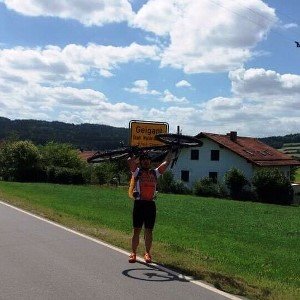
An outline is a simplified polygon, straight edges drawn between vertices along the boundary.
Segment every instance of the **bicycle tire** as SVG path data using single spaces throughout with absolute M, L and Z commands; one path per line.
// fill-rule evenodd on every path
M 118 149 L 116 150 L 106 151 L 104 152 L 96 153 L 92 156 L 87 159 L 87 162 L 90 163 L 96 163 L 107 162 L 121 159 L 130 157 L 127 149 Z
M 194 137 L 185 135 L 177 134 L 161 133 L 163 134 L 157 134 L 155 137 L 155 139 L 159 141 L 168 145 L 172 145 L 186 147 L 199 147 L 203 145 L 203 142 L 200 140 Z

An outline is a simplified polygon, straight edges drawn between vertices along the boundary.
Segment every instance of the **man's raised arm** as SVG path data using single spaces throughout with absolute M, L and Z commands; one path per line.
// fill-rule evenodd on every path
M 159 167 L 157 168 L 160 174 L 163 174 L 166 170 L 171 162 L 173 158 L 173 155 L 172 151 L 169 151 L 164 161 L 161 165 L 157 166 Z

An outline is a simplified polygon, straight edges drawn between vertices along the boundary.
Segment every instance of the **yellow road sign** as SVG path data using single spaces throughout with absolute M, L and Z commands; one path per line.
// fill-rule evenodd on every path
M 168 133 L 169 128 L 169 124 L 164 122 L 139 121 L 131 121 L 130 124 L 130 145 L 133 146 L 144 147 L 160 145 L 164 144 L 154 139 L 155 135 L 161 133 Z

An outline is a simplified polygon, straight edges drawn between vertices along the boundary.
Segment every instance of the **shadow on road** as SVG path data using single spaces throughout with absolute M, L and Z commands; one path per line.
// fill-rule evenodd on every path
M 122 274 L 127 277 L 138 280 L 155 282 L 174 281 L 188 282 L 188 280 L 184 279 L 172 274 L 149 265 L 141 263 L 138 264 L 145 265 L 143 266 L 145 267 L 128 269 L 123 271 Z

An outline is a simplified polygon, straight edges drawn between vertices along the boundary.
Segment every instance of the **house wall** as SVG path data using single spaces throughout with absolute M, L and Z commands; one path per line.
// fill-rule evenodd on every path
M 227 171 L 234 167 L 242 171 L 248 180 L 250 181 L 256 168 L 250 162 L 224 147 L 220 146 L 212 140 L 206 138 L 202 138 L 203 143 L 203 147 L 188 148 L 182 149 L 180 155 L 176 164 L 171 171 L 174 175 L 175 179 L 181 180 L 181 170 L 189 171 L 189 182 L 185 182 L 188 187 L 193 187 L 194 182 L 204 177 L 208 177 L 210 172 L 218 172 L 218 181 L 222 182 L 225 174 Z M 191 160 L 191 149 L 199 149 L 199 160 Z M 219 150 L 219 161 L 211 161 L 211 150 Z M 280 168 L 287 175 L 289 174 L 290 168 L 289 166 L 285 166 Z

